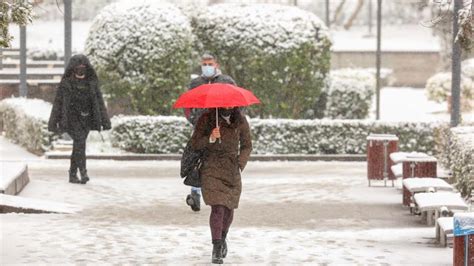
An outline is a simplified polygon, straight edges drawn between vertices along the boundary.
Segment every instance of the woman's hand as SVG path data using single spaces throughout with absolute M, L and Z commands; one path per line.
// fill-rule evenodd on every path
M 221 138 L 220 130 L 219 127 L 217 127 L 213 129 L 210 138 L 211 136 L 211 140 L 214 141 L 219 138 Z

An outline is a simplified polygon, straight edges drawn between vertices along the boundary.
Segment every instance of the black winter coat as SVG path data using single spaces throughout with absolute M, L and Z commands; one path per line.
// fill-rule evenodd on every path
M 58 88 L 56 94 L 48 125 L 48 130 L 54 132 L 66 132 L 70 127 L 69 118 L 70 113 L 69 110 L 71 107 L 71 91 L 73 89 L 71 82 L 74 78 L 74 67 L 81 65 L 86 65 L 86 79 L 88 82 L 90 88 L 89 92 L 91 95 L 90 99 L 92 99 L 92 108 L 90 130 L 98 130 L 98 131 L 111 129 L 111 123 L 109 118 L 107 112 L 101 91 L 99 89 L 97 76 L 87 57 L 83 55 L 75 55 L 70 59 Z

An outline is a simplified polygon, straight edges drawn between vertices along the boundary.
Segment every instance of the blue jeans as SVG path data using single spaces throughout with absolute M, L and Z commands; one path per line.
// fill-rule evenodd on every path
M 201 188 L 197 187 L 191 187 L 191 192 L 195 192 L 200 195 L 201 195 Z

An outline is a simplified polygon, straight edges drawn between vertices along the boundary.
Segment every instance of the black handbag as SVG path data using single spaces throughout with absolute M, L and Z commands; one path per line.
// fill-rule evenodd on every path
M 191 139 L 187 144 L 183 152 L 181 160 L 181 167 L 180 176 L 184 179 L 183 183 L 188 186 L 201 187 L 201 182 L 200 169 L 204 161 L 206 152 L 205 149 L 201 150 L 193 150 L 191 144 Z

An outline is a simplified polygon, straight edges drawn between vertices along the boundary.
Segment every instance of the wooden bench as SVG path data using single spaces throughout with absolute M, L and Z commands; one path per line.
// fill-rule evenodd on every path
M 441 246 L 446 247 L 447 247 L 447 243 L 448 237 L 452 238 L 453 236 L 453 232 L 454 226 L 453 217 L 441 217 L 437 219 L 436 224 L 435 231 L 436 229 L 436 240 L 439 242 Z
M 410 210 L 413 213 L 415 206 L 413 197 L 415 193 L 428 192 L 447 191 L 451 192 L 455 189 L 452 186 L 442 179 L 436 178 L 423 177 L 419 178 L 420 177 L 410 178 L 403 179 L 403 185 L 408 191 L 411 197 Z
M 469 206 L 464 201 L 459 194 L 450 192 L 437 192 L 435 193 L 417 193 L 413 195 L 416 207 L 422 214 L 422 219 L 430 226 L 434 225 L 434 220 L 440 216 L 440 209 L 445 206 L 450 211 L 454 210 L 458 210 L 467 211 Z

